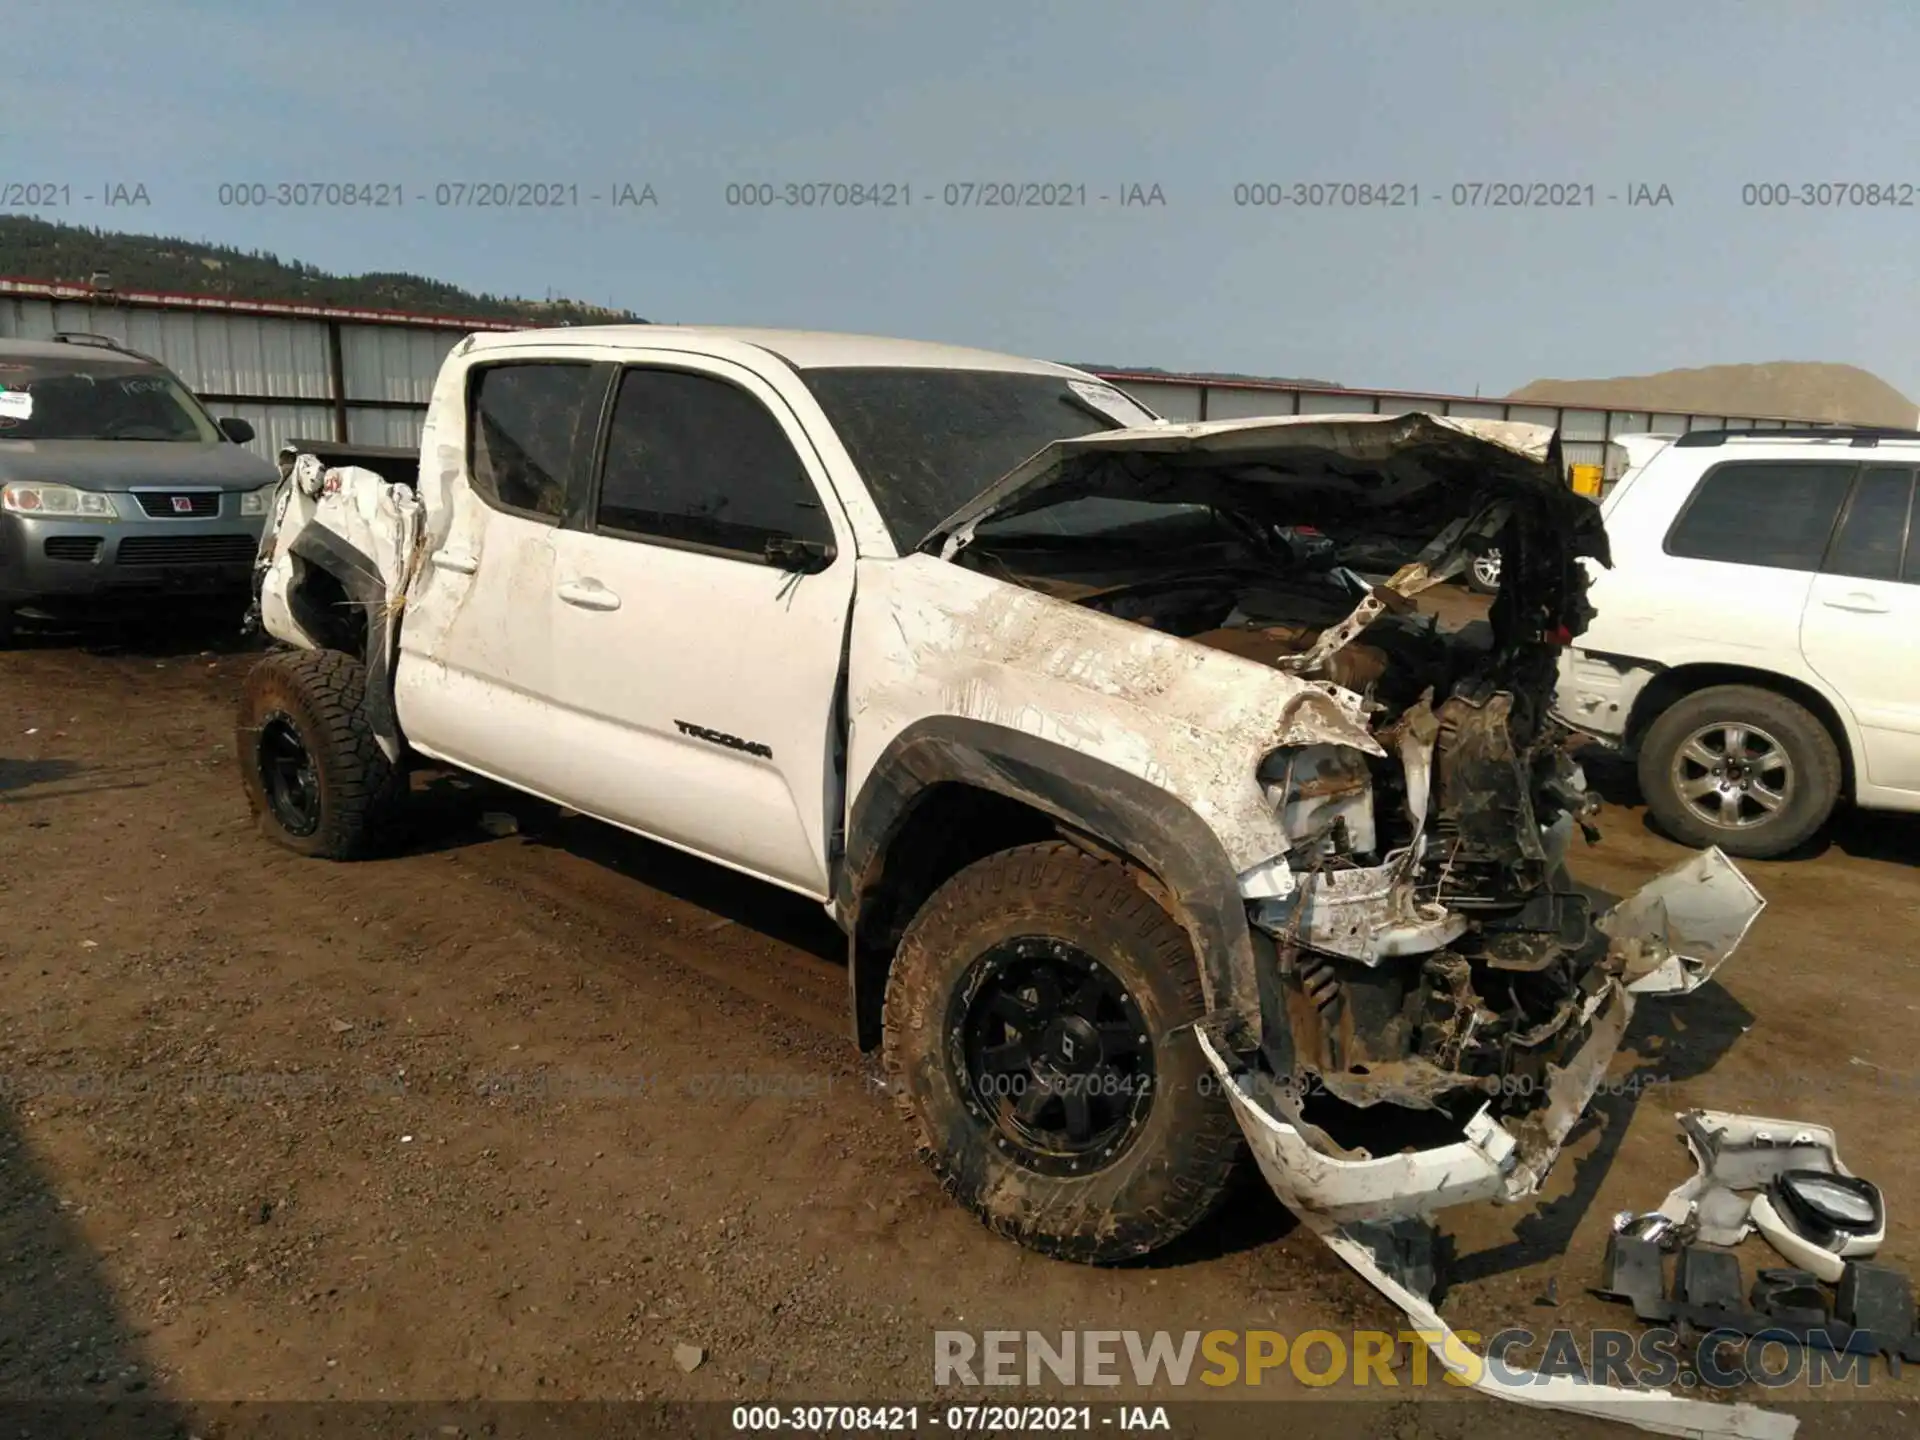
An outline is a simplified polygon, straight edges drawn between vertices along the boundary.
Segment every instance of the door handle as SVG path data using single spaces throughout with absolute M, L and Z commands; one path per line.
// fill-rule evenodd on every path
M 580 581 L 563 583 L 557 587 L 557 595 L 564 602 L 579 608 L 597 611 L 613 611 L 620 607 L 621 602 L 619 597 L 596 580 L 586 579 Z
M 477 569 L 477 559 L 473 556 L 438 550 L 431 555 L 430 562 L 435 568 L 461 574 L 473 575 Z
M 1881 614 L 1888 613 L 1890 607 L 1868 592 L 1850 592 L 1842 597 L 1822 601 L 1827 607 L 1857 613 Z

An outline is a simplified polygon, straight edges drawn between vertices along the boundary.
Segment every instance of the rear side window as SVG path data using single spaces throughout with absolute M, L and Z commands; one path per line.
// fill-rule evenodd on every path
M 711 376 L 671 370 L 629 369 L 622 375 L 608 437 L 595 521 L 597 528 L 764 557 L 769 539 L 792 539 L 830 543 L 834 533 L 819 496 L 796 451 L 776 419 L 758 399 L 733 384 Z
M 1823 567 L 1827 573 L 1871 580 L 1893 581 L 1899 578 L 1909 530 L 1913 471 L 1889 466 L 1870 466 L 1863 469 Z
M 1803 571 L 1818 571 L 1857 466 L 1852 464 L 1750 461 L 1722 464 L 1706 474 L 1667 536 L 1666 551 L 1673 556 Z
M 468 440 L 471 476 L 482 497 L 497 507 L 557 521 L 565 512 L 568 486 L 578 449 L 590 432 L 582 423 L 594 391 L 592 367 L 584 362 L 502 364 L 476 369 L 468 380 Z

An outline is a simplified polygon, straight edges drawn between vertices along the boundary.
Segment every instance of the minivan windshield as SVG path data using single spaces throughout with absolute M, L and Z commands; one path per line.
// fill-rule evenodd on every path
M 219 443 L 224 437 L 202 406 L 169 371 L 159 367 L 60 359 L 54 360 L 0 358 L 0 441 L 143 441 Z
M 1125 427 L 1154 424 L 1156 417 L 1117 389 L 1103 383 L 1056 374 L 910 367 L 809 368 L 800 372 L 861 474 L 896 545 L 905 553 L 920 544 L 940 523 L 1010 471 L 1054 441 Z

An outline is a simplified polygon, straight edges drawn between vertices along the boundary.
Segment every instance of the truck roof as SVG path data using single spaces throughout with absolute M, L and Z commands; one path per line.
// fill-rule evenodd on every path
M 1086 373 L 1060 364 L 1015 355 L 929 342 L 858 334 L 766 328 L 647 325 L 625 324 L 569 327 L 475 334 L 469 348 L 474 351 L 560 343 L 647 347 L 685 343 L 731 342 L 753 346 L 775 355 L 797 370 L 851 367 L 956 369 L 1046 374 L 1087 379 Z

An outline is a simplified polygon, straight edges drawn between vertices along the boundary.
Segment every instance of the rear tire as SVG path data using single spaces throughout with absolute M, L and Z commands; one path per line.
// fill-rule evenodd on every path
M 396 829 L 407 781 L 404 765 L 390 763 L 376 741 L 365 704 L 365 670 L 360 661 L 340 651 L 273 652 L 255 666 L 244 685 L 236 734 L 236 748 L 248 801 L 262 835 L 299 854 L 337 860 L 362 859 L 387 847 Z
M 1838 748 L 1824 724 L 1803 706 L 1781 694 L 1754 686 L 1714 686 L 1681 698 L 1655 719 L 1639 745 L 1638 779 L 1650 812 L 1667 835 L 1698 848 L 1717 846 L 1731 856 L 1760 859 L 1777 857 L 1805 843 L 1825 825 L 1841 793 L 1843 771 Z
M 973 864 L 943 885 L 913 919 L 888 978 L 882 1055 L 898 1100 L 914 1129 L 919 1152 L 947 1190 L 993 1230 L 1045 1255 L 1089 1263 L 1119 1262 L 1166 1246 L 1207 1218 L 1228 1190 L 1245 1149 L 1231 1109 L 1190 1028 L 1204 1011 L 1198 968 L 1186 933 L 1120 868 L 1061 842 L 1012 849 Z

